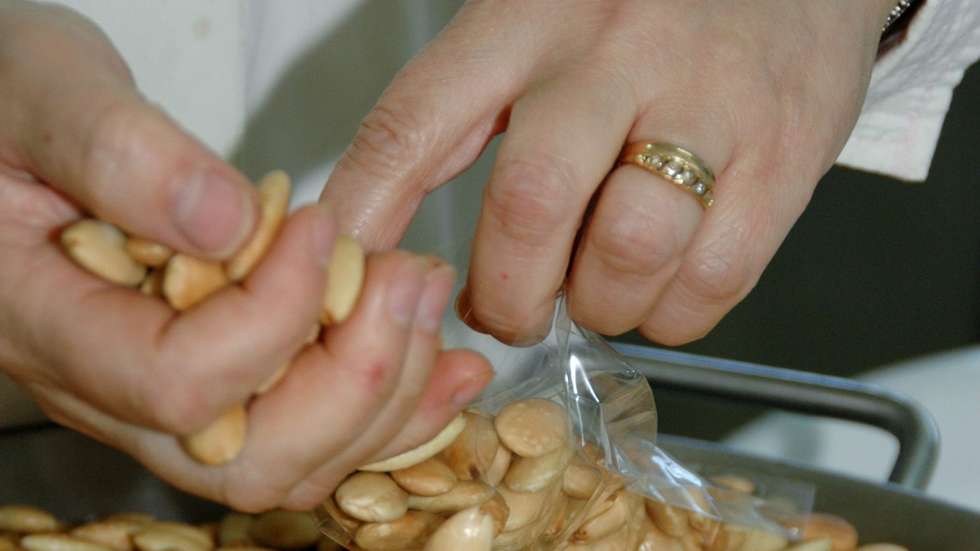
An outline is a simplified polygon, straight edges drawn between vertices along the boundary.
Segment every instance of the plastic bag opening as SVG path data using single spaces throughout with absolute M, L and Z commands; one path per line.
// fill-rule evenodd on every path
M 495 380 L 466 412 L 466 427 L 450 445 L 420 465 L 385 474 L 407 497 L 403 516 L 383 520 L 360 514 L 343 487 L 316 512 L 326 536 L 353 550 L 415 549 L 437 551 L 445 549 L 647 551 L 664 548 L 725 550 L 744 549 L 781 549 L 799 535 L 799 521 L 811 512 L 814 489 L 807 484 L 744 473 L 725 472 L 724 467 L 683 465 L 657 446 L 657 413 L 653 392 L 647 380 L 599 336 L 578 326 L 568 318 L 564 301 L 559 299 L 550 335 L 542 343 L 526 348 L 509 347 L 468 330 L 464 344 L 488 356 L 496 372 Z M 372 496 L 357 495 L 363 503 Z

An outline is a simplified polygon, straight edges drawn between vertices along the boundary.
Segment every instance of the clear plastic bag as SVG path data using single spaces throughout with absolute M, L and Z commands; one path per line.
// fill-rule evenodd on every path
M 494 364 L 496 379 L 467 411 L 466 429 L 432 460 L 450 468 L 457 482 L 444 495 L 409 497 L 409 516 L 391 521 L 367 522 L 349 516 L 341 499 L 331 499 L 318 512 L 325 534 L 350 549 L 368 551 L 396 550 L 491 549 L 500 551 L 541 550 L 651 551 L 656 549 L 779 550 L 795 535 L 794 519 L 806 517 L 812 505 L 812 489 L 789 481 L 765 479 L 765 498 L 736 484 L 712 484 L 688 466 L 680 464 L 657 446 L 657 415 L 653 393 L 646 379 L 600 337 L 571 322 L 560 299 L 551 334 L 538 345 L 526 348 L 507 347 L 490 338 L 467 332 L 466 345 L 486 355 Z M 494 527 L 490 539 L 465 541 L 453 529 L 463 521 L 479 522 L 480 514 Z M 398 472 L 388 474 L 412 493 L 410 473 Z M 560 417 L 561 435 L 555 429 L 555 419 Z M 461 518 L 465 509 L 472 517 Z M 474 524 L 469 533 L 480 532 Z

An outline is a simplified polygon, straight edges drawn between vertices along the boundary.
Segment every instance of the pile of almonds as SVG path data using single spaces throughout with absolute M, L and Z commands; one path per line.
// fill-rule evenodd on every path
M 844 520 L 830 515 L 814 514 L 805 519 L 802 540 L 791 543 L 776 530 L 761 530 L 723 523 L 713 518 L 637 495 L 625 488 L 622 478 L 603 468 L 603 455 L 592 445 L 576 452 L 570 437 L 565 409 L 553 400 L 534 398 L 509 403 L 494 417 L 467 410 L 433 440 L 416 449 L 386 461 L 361 468 L 342 482 L 324 507 L 334 525 L 330 535 L 356 551 L 515 551 L 519 550 L 624 551 L 903 551 L 902 547 L 886 544 L 859 546 L 856 529 Z M 713 479 L 719 495 L 754 492 L 753 482 L 733 475 Z
M 94 521 L 76 525 L 66 525 L 48 512 L 34 507 L 21 505 L 0 506 L 0 551 L 262 551 L 308 549 L 315 548 L 319 551 L 339 551 L 341 547 L 321 535 L 317 523 L 311 514 L 276 510 L 257 515 L 228 513 L 218 522 L 197 525 L 159 520 L 145 513 L 119 513 Z
M 63 248 L 70 257 L 90 272 L 112 283 L 139 289 L 143 294 L 162 298 L 176 311 L 188 310 L 220 290 L 244 280 L 267 252 L 287 215 L 291 185 L 288 177 L 283 171 L 273 171 L 259 182 L 260 217 L 251 239 L 227 262 L 221 263 L 203 260 L 175 252 L 163 245 L 135 236 L 128 236 L 111 224 L 95 219 L 82 219 L 63 230 L 60 239 Z M 365 274 L 365 256 L 357 241 L 341 235 L 336 242 L 327 271 L 328 280 L 323 302 L 320 323 L 311 328 L 307 345 L 317 340 L 322 326 L 340 323 L 352 312 L 359 297 Z M 247 422 L 246 404 L 238 404 L 200 432 L 180 438 L 184 449 L 199 462 L 214 465 L 226 463 L 235 458 L 244 445 Z M 260 394 L 272 388 L 288 370 L 288 364 L 282 366 L 254 392 Z

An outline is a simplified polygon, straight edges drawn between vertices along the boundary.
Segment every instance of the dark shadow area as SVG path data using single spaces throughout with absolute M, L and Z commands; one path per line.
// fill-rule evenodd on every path
M 977 150 L 980 133 L 980 64 L 971 68 L 956 91 L 927 181 L 922 184 L 906 184 L 884 177 L 836 167 L 824 177 L 812 201 L 752 293 L 707 338 L 682 348 L 690 352 L 833 375 L 852 376 L 883 364 L 967 345 L 980 339 L 980 159 Z M 660 392 L 657 397 L 665 432 L 717 439 L 761 412 L 742 405 L 714 403 L 678 393 Z M 630 335 L 625 340 L 642 343 L 642 337 Z

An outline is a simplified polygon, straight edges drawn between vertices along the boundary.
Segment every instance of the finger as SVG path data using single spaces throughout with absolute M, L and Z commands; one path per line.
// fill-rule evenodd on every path
M 420 257 L 394 251 L 371 257 L 364 287 L 354 314 L 344 323 L 325 332 L 323 346 L 308 346 L 291 366 L 289 374 L 270 392 L 256 399 L 250 407 L 250 437 L 238 461 L 229 465 L 227 496 L 237 505 L 267 505 L 282 499 L 297 482 L 321 465 L 324 459 L 342 451 L 371 424 L 380 410 L 395 394 L 413 329 L 413 322 L 429 267 Z M 250 480 L 256 483 L 235 487 L 230 481 Z M 254 491 L 258 481 L 262 481 L 263 490 Z
M 499 24 L 489 28 L 484 22 L 488 5 L 470 3 L 463 7 L 439 37 L 401 71 L 362 122 L 352 142 L 328 180 L 322 198 L 336 206 L 342 231 L 356 236 L 370 250 L 387 249 L 397 244 L 425 195 L 472 164 L 495 134 L 504 129 L 507 107 L 532 73 L 532 57 L 526 55 L 526 49 L 541 41 L 540 34 L 531 32 L 530 19 L 517 13 L 496 13 L 494 18 Z M 494 51 L 492 58 L 480 53 Z
M 590 198 L 613 164 L 637 112 L 630 85 L 609 75 L 577 74 L 555 78 L 524 95 L 513 107 L 509 129 L 502 143 L 485 195 L 474 243 L 467 289 L 475 323 L 506 343 L 536 342 L 546 335 L 557 294 L 563 283 L 574 241 Z
M 171 435 L 147 429 L 124 422 L 101 411 L 75 396 L 55 388 L 30 383 L 27 388 L 49 418 L 58 423 L 132 456 L 155 474 L 182 491 L 215 501 L 222 501 L 220 470 L 196 463 L 183 449 L 176 438 Z
M 391 457 L 418 446 L 431 439 L 480 393 L 493 377 L 492 366 L 481 356 L 468 350 L 453 350 L 440 353 L 425 391 L 416 410 L 402 420 L 401 430 L 382 448 L 372 456 L 352 463 L 349 454 L 330 460 L 295 487 L 291 491 L 284 503 L 286 507 L 298 510 L 307 510 L 323 501 L 352 469 L 375 460 Z
M 662 290 L 677 271 L 683 254 L 703 217 L 703 211 L 697 196 L 674 183 L 631 164 L 623 164 L 613 171 L 605 183 L 578 248 L 568 284 L 569 308 L 572 318 L 586 327 L 603 334 L 620 334 L 637 327 L 649 316 Z M 730 132 L 714 117 L 703 110 L 692 112 L 671 107 L 670 102 L 654 98 L 649 109 L 631 131 L 627 143 L 636 141 L 667 142 L 695 152 L 712 168 L 719 170 L 726 167 L 732 154 L 733 142 Z
M 719 179 L 714 204 L 708 211 L 675 276 L 667 286 L 647 321 L 640 328 L 640 332 L 652 340 L 670 345 L 682 344 L 702 337 L 732 308 L 748 294 L 809 200 L 819 175 L 808 170 L 800 171 L 793 175 L 782 174 L 771 166 L 771 158 L 754 155 L 735 161 Z M 799 186 L 796 177 L 811 182 L 806 186 Z M 774 151 L 778 149 L 760 146 L 759 151 Z
M 19 64 L 10 80 L 17 83 L 17 97 L 26 98 L 17 110 L 24 116 L 14 118 L 13 138 L 18 150 L 22 151 L 31 172 L 51 186 L 67 194 L 98 217 L 121 226 L 131 234 L 154 239 L 195 256 L 222 258 L 237 250 L 249 236 L 256 218 L 256 196 L 247 180 L 174 123 L 158 109 L 141 99 L 127 75 L 110 64 L 92 62 L 92 48 L 79 46 L 76 34 L 41 27 L 25 46 L 46 53 L 43 63 Z
M 309 300 L 322 295 L 325 284 L 325 266 L 331 251 L 336 230 L 325 207 L 315 206 L 300 210 L 286 221 L 276 242 L 242 287 L 228 287 L 193 309 L 177 315 L 163 302 L 104 282 L 77 269 L 55 250 L 44 251 L 44 267 L 28 285 L 19 308 L 35 334 L 59 346 L 38 346 L 36 357 L 59 386 L 79 395 L 107 413 L 127 421 L 173 433 L 186 434 L 200 428 L 230 406 L 246 397 L 301 347 L 320 310 L 319 301 Z M 58 301 L 42 300 L 54 287 L 64 294 Z

